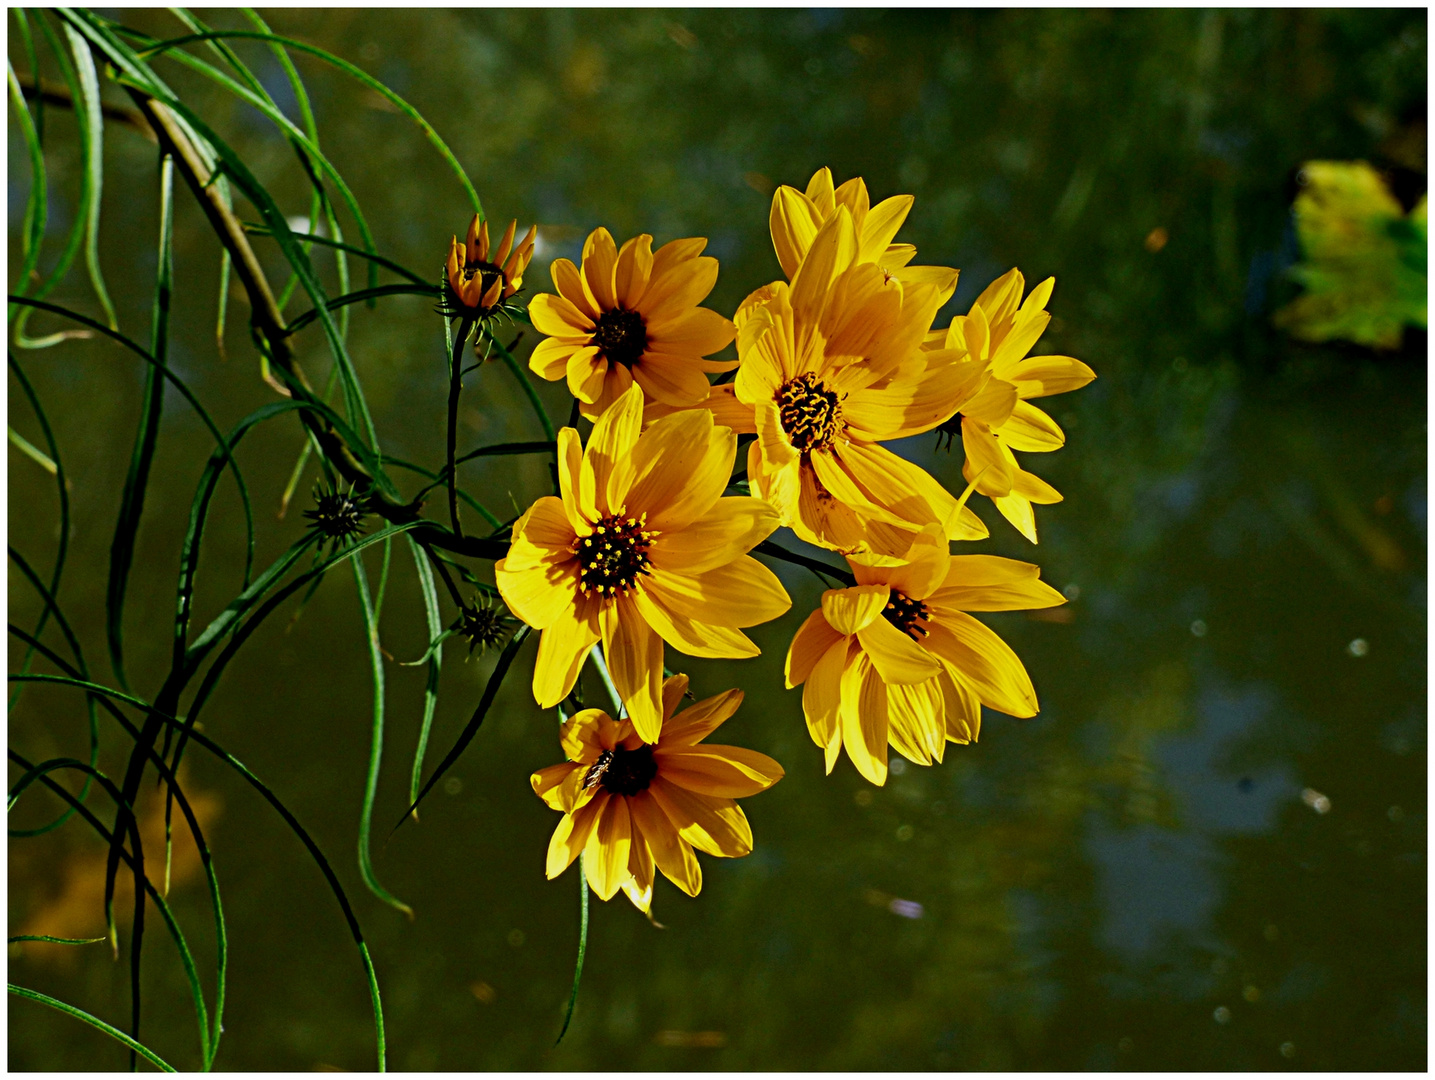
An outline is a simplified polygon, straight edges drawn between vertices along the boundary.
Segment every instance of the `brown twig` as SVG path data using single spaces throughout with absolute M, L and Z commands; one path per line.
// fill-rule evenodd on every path
M 25 99 L 38 100 L 46 105 L 74 109 L 74 101 L 68 87 L 42 78 L 37 80 L 27 73 L 16 77 Z M 101 102 L 101 113 L 106 118 L 132 128 L 151 142 L 158 142 L 155 132 L 142 113 L 125 107 Z

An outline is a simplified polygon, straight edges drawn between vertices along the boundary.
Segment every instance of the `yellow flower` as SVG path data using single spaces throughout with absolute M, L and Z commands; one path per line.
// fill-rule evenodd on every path
M 976 392 L 986 375 L 984 364 L 963 361 L 957 352 L 921 349 L 933 316 L 955 288 L 956 271 L 946 271 L 941 281 L 906 284 L 873 263 L 857 263 L 858 244 L 851 214 L 843 204 L 819 230 L 792 281 L 772 283 L 750 296 L 737 314 L 740 367 L 733 387 L 737 401 L 751 409 L 757 439 L 749 446 L 748 479 L 752 490 L 770 501 L 803 540 L 845 552 L 874 550 L 888 554 L 902 554 L 925 524 L 938 522 L 951 539 L 985 537 L 986 527 L 923 469 L 879 445 L 883 442 L 932 430 Z
M 860 773 L 877 786 L 886 782 L 888 743 L 912 762 L 925 765 L 942 759 L 947 740 L 964 744 L 978 738 L 981 704 L 1021 718 L 1037 713 L 1036 695 L 1021 660 L 1000 637 L 966 612 L 1042 608 L 1065 603 L 1062 595 L 1038 579 L 1039 567 L 991 555 L 950 556 L 946 540 L 935 527 L 925 530 L 904 559 L 849 555 L 857 586 L 823 593 L 821 608 L 810 615 L 794 636 L 785 664 L 788 688 L 805 683 L 803 705 L 810 735 L 824 751 L 829 774 L 843 745 Z
M 766 790 L 784 776 L 781 766 L 766 755 L 738 747 L 699 744 L 736 711 L 744 695 L 737 689 L 698 702 L 674 718 L 673 712 L 688 689 L 688 676 L 675 674 L 662 684 L 662 733 L 650 741 L 641 738 L 629 720 L 616 721 L 599 709 L 582 710 L 562 725 L 562 746 L 570 761 L 534 772 L 531 779 L 534 790 L 551 807 L 565 813 L 550 841 L 545 875 L 555 879 L 582 851 L 584 870 L 591 889 L 606 902 L 621 887 L 638 909 L 650 910 L 655 867 L 691 897 L 701 891 L 701 872 L 693 848 L 720 857 L 743 857 L 754 845 L 748 820 L 734 800 Z
M 1027 400 L 1079 389 L 1096 377 L 1093 371 L 1078 359 L 1054 355 L 1025 357 L 1046 329 L 1051 315 L 1044 309 L 1054 286 L 1054 277 L 1037 285 L 1023 301 L 1024 278 L 1015 267 L 993 283 L 976 299 L 968 315 L 955 317 L 944 335 L 939 329 L 928 336 L 927 347 L 939 350 L 956 350 L 987 367 L 991 374 L 981 391 L 960 409 L 962 437 L 965 455 L 964 474 L 968 481 L 976 480 L 976 491 L 991 498 L 1001 513 L 1033 543 L 1038 542 L 1032 505 L 1060 502 L 1062 497 L 1052 486 L 1019 466 L 1012 451 L 1047 452 L 1064 445 L 1064 433 L 1053 419 Z
M 737 438 L 704 410 L 690 410 L 657 421 L 640 435 L 643 395 L 634 385 L 600 416 L 584 450 L 576 429 L 562 429 L 557 443 L 561 497 L 541 497 L 516 523 L 509 554 L 495 566 L 498 589 L 513 613 L 543 631 L 533 679 L 534 696 L 543 708 L 553 707 L 571 692 L 588 651 L 601 639 L 612 676 L 642 738 L 655 742 L 661 725 L 660 699 L 664 640 L 691 656 L 730 658 L 755 657 L 760 651 L 739 629 L 774 619 L 790 608 L 790 600 L 774 574 L 746 553 L 777 528 L 777 516 L 768 504 L 754 497 L 721 497 L 731 473 Z
M 770 229 L 777 257 L 788 280 L 792 279 L 823 225 L 835 216 L 838 207 L 846 207 L 852 219 L 856 242 L 855 262 L 876 264 L 906 284 L 929 283 L 941 284 L 949 274 L 955 283 L 956 271 L 941 267 L 911 267 L 907 265 L 916 254 L 914 245 L 892 243 L 915 201 L 911 195 L 896 195 L 871 207 L 868 191 L 862 178 L 854 178 L 834 189 L 831 170 L 824 167 L 815 172 L 804 193 L 784 184 L 775 191 L 770 216 Z
M 699 305 L 713 288 L 718 274 L 718 260 L 700 254 L 708 242 L 701 238 L 675 240 L 652 252 L 652 236 L 643 233 L 617 249 L 610 233 L 601 227 L 589 235 L 584 247 L 581 271 L 565 258 L 553 261 L 550 272 L 559 295 L 539 294 L 528 308 L 534 327 L 549 338 L 538 345 L 529 361 L 533 371 L 551 382 L 565 378 L 584 415 L 593 420 L 636 381 L 648 399 L 677 407 L 695 407 L 706 398 L 710 387 L 704 373 L 730 370 L 736 364 L 703 359 L 727 346 L 735 336 L 731 321 Z
M 521 289 L 523 275 L 533 254 L 537 226 L 531 226 L 521 243 L 515 248 L 516 220 L 511 222 L 496 250 L 491 249 L 487 222 L 475 214 L 469 227 L 464 245 L 454 236 L 446 266 L 445 310 L 452 315 L 463 318 L 485 319 Z

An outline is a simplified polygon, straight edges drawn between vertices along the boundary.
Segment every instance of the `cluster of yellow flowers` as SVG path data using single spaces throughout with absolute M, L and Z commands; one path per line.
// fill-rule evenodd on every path
M 534 791 L 565 816 L 550 841 L 546 873 L 553 878 L 581 854 L 589 885 L 606 901 L 620 889 L 647 912 L 656 868 L 691 896 L 702 884 L 694 849 L 729 858 L 752 850 L 751 829 L 735 799 L 764 790 L 784 775 L 777 761 L 753 751 L 702 742 L 743 700 L 735 689 L 677 711 L 689 679 L 664 676 L 664 642 L 688 656 L 741 659 L 759 651 L 741 629 L 777 618 L 792 604 L 777 576 L 748 554 L 779 527 L 846 557 L 854 585 L 827 591 L 797 631 L 786 658 L 787 687 L 802 685 L 805 720 L 830 772 L 842 749 L 869 782 L 886 782 L 888 747 L 919 765 L 941 760 L 947 743 L 976 740 L 983 705 L 1023 718 L 1038 711 L 1032 683 L 1014 651 L 969 612 L 1041 608 L 1064 602 L 1033 565 L 994 556 L 950 554 L 950 541 L 984 538 L 988 529 L 965 503 L 973 491 L 987 496 L 1016 528 L 1035 543 L 1033 505 L 1060 501 L 1055 489 L 1019 465 L 1014 453 L 1056 450 L 1065 435 L 1030 399 L 1077 389 L 1095 374 L 1071 356 L 1026 356 L 1044 333 L 1052 279 L 1026 293 L 1017 269 L 999 278 L 943 330 L 932 323 L 957 286 L 958 270 L 912 264 L 916 248 L 893 242 L 914 201 L 898 195 L 873 206 L 860 178 L 836 186 L 824 167 L 802 192 L 784 186 L 773 196 L 771 234 L 784 277 L 749 294 L 731 320 L 703 306 L 719 270 L 701 238 L 675 240 L 654 251 L 648 234 L 618 245 L 603 227 L 587 237 L 581 267 L 561 258 L 550 265 L 557 295 L 537 295 L 527 308 L 534 327 L 548 337 L 532 352 L 531 369 L 549 381 L 564 379 L 593 428 L 585 446 L 574 428 L 563 428 L 557 442 L 559 496 L 541 498 L 515 523 L 509 555 L 495 565 L 498 590 L 512 611 L 542 633 L 533 679 L 534 696 L 545 709 L 565 701 L 598 643 L 627 716 L 586 708 L 563 721 L 561 742 L 569 761 L 533 774 Z M 882 443 L 940 428 L 954 435 L 959 418 L 969 488 L 959 497 Z M 746 495 L 728 496 L 740 436 L 747 435 Z M 484 303 L 507 295 L 497 278 L 482 285 Z M 736 361 L 708 359 L 736 340 Z M 450 286 L 459 293 L 464 268 L 454 264 Z M 706 375 L 736 370 L 732 380 L 711 383 Z

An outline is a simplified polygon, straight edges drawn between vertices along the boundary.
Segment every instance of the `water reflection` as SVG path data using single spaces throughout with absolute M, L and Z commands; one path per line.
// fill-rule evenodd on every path
M 401 1068 L 1420 1069 L 1425 1061 L 1425 376 L 1423 335 L 1393 353 L 1292 342 L 1268 318 L 1293 298 L 1289 177 L 1314 156 L 1425 171 L 1408 131 L 1424 117 L 1426 26 L 1424 12 L 365 12 L 276 13 L 276 26 L 357 60 L 411 99 L 450 137 L 495 217 L 541 221 L 533 286 L 598 223 L 620 234 L 707 235 L 724 268 L 712 303 L 726 309 L 778 271 L 765 230 L 772 185 L 801 182 L 818 165 L 918 199 L 904 239 L 964 270 L 944 323 L 1009 266 L 1059 280 L 1043 350 L 1085 358 L 1101 378 L 1054 409 L 1070 445 L 1041 463 L 1067 502 L 1045 509 L 1037 549 L 988 512 L 993 538 L 974 549 L 1034 560 L 1071 601 L 1059 618 L 991 617 L 1034 676 L 1043 711 L 1028 722 L 989 713 L 981 742 L 869 789 L 845 763 L 826 779 L 780 669 L 792 623 L 757 629 L 761 660 L 692 670 L 698 695 L 747 686 L 730 741 L 776 756 L 789 776 L 749 808 L 759 846 L 744 860 L 709 860 L 698 901 L 658 885 L 656 930 L 623 903 L 597 904 L 574 1028 L 554 1049 L 577 937 L 577 882 L 542 880 L 549 814 L 526 789 L 528 772 L 554 759 L 554 728 L 516 681 L 422 821 L 375 852 L 380 876 L 419 911 L 412 924 L 364 895 L 351 860 L 367 746 L 368 671 L 349 584 L 329 581 L 292 626 L 270 625 L 231 669 L 205 723 L 288 799 L 353 887 L 383 980 L 393 1066 Z M 217 858 L 234 943 L 223 1068 L 370 1067 L 369 1007 L 339 921 L 311 864 L 263 806 L 208 764 L 194 761 L 196 782 L 225 800 Z M 102 568 L 138 401 L 139 373 L 94 342 L 21 356 L 56 421 L 79 519 L 66 602 L 89 651 L 103 656 Z M 317 69 L 311 82 L 326 149 L 364 202 L 381 248 L 413 267 L 438 266 L 462 200 L 418 136 L 378 100 Z M 442 345 L 424 301 L 401 298 L 353 315 L 355 355 L 389 454 L 435 461 L 444 388 Z M 181 206 L 175 262 L 202 285 L 179 313 L 174 362 L 225 423 L 267 399 L 234 308 L 226 363 L 212 355 L 216 249 L 189 205 Z M 152 147 L 120 131 L 108 146 L 105 262 L 122 323 L 148 325 L 148 265 L 122 266 L 117 252 L 147 249 L 154 233 Z M 12 1068 L 117 1067 L 121 1052 L 26 1004 L 12 1005 Z M 20 980 L 113 1017 L 125 1015 L 125 974 L 93 945 L 66 971 L 12 956 Z M 159 515 L 148 521 L 133 582 L 133 625 L 167 625 L 179 526 Z M 391 737 L 379 805 L 401 810 L 424 684 L 420 670 L 390 668 Z M 69 700 L 32 690 L 12 719 L 11 739 L 33 757 L 82 747 L 83 724 Z M 194 1040 L 178 970 L 158 949 L 147 977 L 151 1041 L 181 1065 Z M 178 408 L 168 411 L 154 506 L 184 506 L 206 449 L 201 429 Z M 53 544 L 50 478 L 11 455 L 11 543 L 32 554 Z M 518 391 L 485 370 L 486 404 L 466 417 L 472 443 L 537 438 Z M 275 507 L 301 443 L 297 429 L 254 435 L 245 464 L 260 506 Z M 419 656 L 426 634 L 410 571 L 395 564 L 384 638 L 394 656 Z M 435 742 L 458 732 L 493 663 L 480 657 L 446 666 Z M 235 505 L 217 508 L 204 603 L 213 611 L 242 566 Z M 60 847 L 13 841 L 11 901 L 54 892 Z M 468 475 L 475 496 L 505 510 L 547 483 L 539 463 Z M 240 145 L 279 173 L 285 148 L 254 113 L 209 97 Z M 897 449 L 960 491 L 961 457 L 926 436 Z M 165 642 L 135 638 L 134 682 L 150 687 L 163 669 Z M 795 612 L 811 609 L 822 586 L 784 566 Z M 293 517 L 261 529 L 261 560 L 298 535 Z M 178 894 L 176 912 L 204 940 L 203 897 Z M 250 51 L 271 94 L 290 102 L 281 68 Z M 24 180 L 11 172 L 12 266 Z M 318 338 L 300 346 L 307 370 L 325 371 Z M 22 624 L 39 609 L 19 588 L 10 601 Z M 135 25 L 176 33 L 161 15 L 133 11 Z M 37 439 L 12 384 L 12 424 Z M 554 414 L 567 415 L 561 387 L 542 387 Z M 52 204 L 63 207 L 74 180 L 61 170 Z M 89 303 L 76 278 L 62 300 Z

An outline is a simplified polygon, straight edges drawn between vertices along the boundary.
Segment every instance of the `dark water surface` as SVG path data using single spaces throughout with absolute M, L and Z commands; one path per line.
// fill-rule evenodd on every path
M 370 737 L 371 679 L 351 574 L 332 574 L 296 620 L 277 614 L 238 655 L 205 716 L 205 729 L 273 786 L 332 858 L 370 940 L 384 994 L 391 1067 L 403 1069 L 1424 1069 L 1426 1060 L 1426 365 L 1423 333 L 1395 352 L 1293 343 L 1269 317 L 1293 295 L 1290 201 L 1302 161 L 1366 159 L 1424 186 L 1425 12 L 1311 12 L 274 12 L 274 26 L 358 62 L 414 103 L 450 142 L 495 218 L 543 223 L 531 288 L 598 223 L 619 235 L 706 236 L 723 269 L 712 305 L 725 311 L 779 272 L 766 231 L 771 190 L 824 166 L 917 201 L 902 238 L 963 275 L 947 320 L 1008 266 L 1057 281 L 1045 351 L 1083 358 L 1100 379 L 1047 405 L 1069 434 L 1065 450 L 1024 461 L 1067 497 L 1038 511 L 1042 543 L 1033 548 L 980 500 L 993 537 L 969 548 L 1032 560 L 1071 598 L 1068 621 L 990 616 L 1032 672 L 1043 710 L 1030 721 L 987 713 L 980 742 L 870 788 L 844 758 L 829 778 L 780 673 L 788 639 L 822 590 L 812 576 L 780 566 L 794 612 L 752 633 L 764 654 L 752 662 L 683 661 L 700 696 L 742 685 L 748 700 L 721 737 L 780 759 L 787 778 L 746 804 L 758 847 L 744 860 L 706 859 L 700 898 L 657 885 L 654 929 L 621 898 L 593 905 L 587 965 L 572 1031 L 554 1049 L 577 942 L 578 883 L 543 880 L 543 850 L 558 817 L 530 793 L 528 772 L 561 759 L 553 723 L 529 695 L 530 646 L 471 748 L 412 825 L 383 841 L 405 803 L 422 702 L 423 669 L 389 665 L 386 755 L 375 818 L 377 874 L 418 913 L 411 922 L 365 892 L 353 855 Z M 366 985 L 337 907 L 301 846 L 266 805 L 218 764 L 190 753 L 188 783 L 202 807 L 224 897 L 231 951 L 222 1069 L 372 1068 L 373 1036 Z M 74 526 L 62 602 L 102 680 L 108 551 L 139 408 L 141 367 L 107 344 L 78 342 L 18 355 L 47 407 L 73 481 Z M 326 150 L 363 203 L 380 251 L 427 273 L 468 218 L 465 196 L 411 124 L 338 74 L 301 58 Z M 441 462 L 445 366 L 441 328 L 426 299 L 402 296 L 352 310 L 350 342 L 387 454 Z M 170 394 L 125 620 L 132 687 L 153 695 L 168 663 L 174 580 L 187 507 L 211 442 L 194 415 Z M 219 251 L 187 191 L 177 192 L 175 368 L 225 427 L 268 400 L 236 288 L 223 360 L 213 346 Z M 123 329 L 147 338 L 158 199 L 153 147 L 130 131 L 109 128 L 101 255 Z M 100 844 L 75 821 L 54 835 L 10 842 L 10 933 L 101 934 Z M 10 978 L 125 1024 L 129 969 L 101 944 L 70 950 L 11 947 Z M 161 66 L 297 216 L 308 204 L 291 152 L 261 117 L 172 63 Z M 9 1065 L 16 1069 L 122 1069 L 125 1052 L 70 1018 L 11 999 Z M 239 454 L 256 507 L 260 567 L 300 535 L 299 507 L 273 516 L 302 440 L 295 422 L 260 429 Z M 190 1003 L 176 953 L 152 914 L 144 981 L 146 1042 L 183 1069 L 199 1062 Z M 84 713 L 71 691 L 28 689 L 11 717 L 10 744 L 32 759 L 86 752 Z M 542 437 L 507 371 L 490 365 L 465 396 L 460 446 Z M 53 479 L 12 451 L 9 542 L 44 568 L 58 536 Z M 226 480 L 208 536 L 197 609 L 208 620 L 236 592 L 244 557 L 239 500 Z M 411 561 L 398 545 L 384 611 L 383 646 L 399 660 L 421 655 L 427 634 Z M 494 661 L 447 650 L 430 766 L 468 719 Z M 468 472 L 469 489 L 504 518 L 547 490 L 546 464 L 535 456 Z M 212 995 L 213 936 L 202 875 L 178 852 L 171 896 Z M 50 109 L 52 258 L 74 211 L 74 120 Z M 9 193 L 12 268 L 29 173 L 12 123 Z M 960 491 L 960 460 L 926 436 L 900 448 Z M 282 71 L 261 45 L 237 45 L 282 105 L 293 105 Z M 32 626 L 40 604 L 12 572 L 11 618 Z M 122 772 L 128 742 L 105 720 L 101 767 Z M 322 336 L 306 330 L 298 354 L 312 378 L 327 371 Z M 12 376 L 10 422 L 33 443 L 41 436 Z M 79 267 L 55 299 L 97 313 Z M 162 36 L 184 31 L 168 16 L 127 11 L 126 21 Z M 37 825 L 53 811 L 38 792 L 16 810 L 13 825 Z M 551 413 L 567 416 L 566 390 L 543 385 Z

